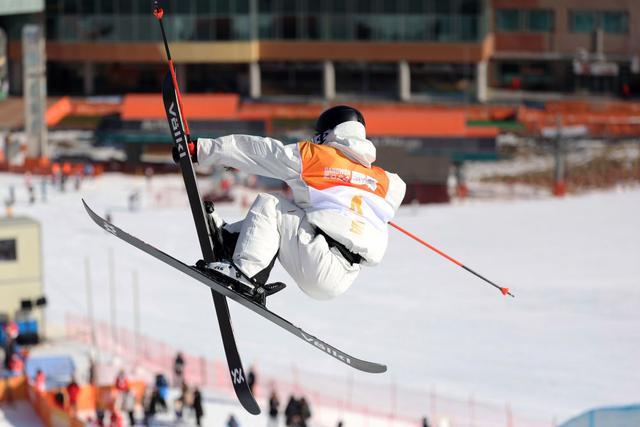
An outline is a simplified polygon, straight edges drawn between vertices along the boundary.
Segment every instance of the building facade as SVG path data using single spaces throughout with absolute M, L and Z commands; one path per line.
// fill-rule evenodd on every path
M 0 317 L 15 319 L 21 322 L 30 319 L 36 319 L 42 331 L 44 318 L 42 307 L 37 306 L 38 300 L 44 297 L 43 288 L 40 224 L 34 220 L 24 217 L 5 217 L 0 219 Z
M 488 58 L 490 49 L 484 0 L 330 0 L 219 0 L 185 1 L 165 1 L 167 33 L 184 91 L 198 92 L 237 92 L 246 97 L 301 96 L 331 99 L 343 95 L 347 96 L 400 99 L 441 94 L 460 98 L 475 96 L 476 66 Z M 109 94 L 156 91 L 165 68 L 159 28 L 152 15 L 149 1 L 77 0 L 47 0 L 44 19 L 46 23 L 49 85 L 50 94 Z M 10 37 L 10 57 L 18 68 L 21 54 L 19 40 Z
M 638 95 L 640 70 L 640 2 L 633 0 L 610 0 L 606 2 L 594 0 L 491 0 L 494 38 L 494 50 L 491 56 L 490 83 L 492 87 L 515 90 L 584 93 L 605 93 L 625 95 L 626 91 L 634 91 Z
M 523 91 L 619 93 L 626 83 L 631 90 L 637 87 L 640 64 L 640 2 L 631 0 L 496 0 L 169 0 L 162 2 L 167 13 L 165 24 L 184 92 L 236 92 L 247 98 L 282 97 L 424 100 L 441 99 L 486 101 L 502 90 Z M 33 21 L 46 25 L 49 89 L 50 94 L 101 95 L 157 91 L 165 68 L 160 33 L 147 0 L 47 0 L 45 13 L 0 17 L 0 25 L 8 33 L 13 94 L 20 90 L 21 64 L 20 26 Z

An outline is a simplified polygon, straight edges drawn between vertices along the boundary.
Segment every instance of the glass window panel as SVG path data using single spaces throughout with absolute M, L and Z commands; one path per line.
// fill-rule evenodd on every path
M 306 37 L 313 40 L 320 39 L 320 22 L 318 17 L 312 15 L 305 18 L 306 30 Z
M 426 10 L 426 2 L 423 0 L 408 0 L 407 9 L 408 13 L 424 13 Z
M 386 13 L 395 13 L 399 11 L 400 6 L 400 2 L 399 2 L 395 0 L 382 0 L 382 4 L 383 12 Z
M 479 40 L 479 18 L 474 16 L 464 15 L 459 16 L 460 27 L 460 31 L 459 38 L 464 41 L 474 41 Z
M 331 2 L 331 11 L 335 13 L 345 13 L 347 10 L 347 2 L 344 0 L 330 0 Z
M 195 21 L 195 39 L 203 41 L 211 40 L 213 37 L 213 31 L 212 31 L 214 24 L 212 18 L 197 18 Z
M 250 20 L 248 15 L 236 15 L 233 19 L 233 39 L 238 40 L 248 40 L 250 37 Z
M 215 20 L 215 25 L 214 29 L 215 39 L 218 40 L 231 40 L 232 34 L 232 21 L 230 17 L 226 16 L 218 16 Z
M 549 10 L 530 10 L 527 14 L 527 27 L 529 31 L 540 32 L 549 32 L 553 30 L 553 21 L 554 15 L 553 11 Z
M 113 14 L 114 12 L 114 4 L 113 0 L 97 0 L 98 2 L 98 13 L 105 14 Z
M 602 14 L 602 27 L 605 32 L 610 33 L 628 33 L 628 16 L 626 12 L 622 11 L 607 11 Z
M 264 13 L 268 13 L 273 11 L 274 9 L 274 3 L 276 3 L 272 0 L 259 0 L 259 5 L 258 3 L 259 11 L 259 12 Z
M 287 16 L 283 16 L 279 17 L 278 22 L 278 32 L 279 38 L 286 39 L 296 39 L 298 32 L 298 24 L 297 19 L 295 15 L 291 15 Z
M 249 12 L 249 0 L 235 0 L 235 2 L 234 9 L 236 13 L 244 14 L 248 14 Z
M 434 34 L 435 40 L 440 41 L 449 41 L 455 39 L 453 32 L 453 16 L 438 16 L 435 21 Z
M 466 15 L 481 15 L 481 5 L 480 0 L 460 0 L 460 8 L 459 12 Z
M 191 13 L 191 7 L 192 1 L 178 0 L 174 3 L 174 7 L 175 13 L 182 14 L 187 14 Z
M 16 239 L 4 239 L 0 241 L 0 261 L 15 261 L 17 258 L 16 243 Z
M 372 15 L 370 20 L 373 31 L 373 39 L 378 40 L 390 41 L 395 40 L 400 40 L 402 37 L 402 27 L 399 23 L 399 20 L 397 16 L 383 15 Z
M 63 13 L 68 14 L 76 14 L 79 12 L 78 1 L 76 0 L 63 0 Z
M 371 13 L 373 10 L 373 6 L 374 2 L 370 0 L 357 0 L 356 5 L 356 13 Z
M 370 15 L 359 15 L 354 18 L 354 35 L 355 39 L 360 40 L 371 40 L 373 37 L 373 30 Z
M 404 20 L 404 28 L 405 26 L 404 36 L 405 40 L 414 41 L 421 41 L 427 39 L 427 19 L 423 16 L 405 15 Z
M 212 0 L 197 0 L 195 5 L 196 13 L 199 15 L 212 13 L 213 9 L 211 1 Z
M 121 14 L 132 14 L 133 12 L 133 8 L 134 4 L 135 3 L 130 0 L 118 0 L 118 13 Z
M 260 15 L 258 19 L 259 31 L 259 39 L 275 39 L 275 21 L 273 15 Z
M 326 12 L 327 10 L 327 6 L 326 2 L 315 0 L 309 0 L 307 4 L 307 9 L 309 12 L 316 13 Z
M 215 9 L 216 14 L 229 14 L 231 11 L 231 5 L 230 0 L 216 0 L 215 5 L 216 3 L 216 11 Z
M 342 40 L 351 39 L 351 32 L 350 23 L 346 16 L 342 15 L 332 15 L 329 20 L 329 38 L 336 40 Z
M 96 4 L 95 0 L 91 0 L 93 1 L 81 1 L 80 4 L 80 13 L 83 14 L 95 14 L 96 12 Z
M 593 32 L 596 28 L 596 19 L 594 11 L 570 11 L 569 15 L 570 23 L 570 32 Z
M 521 28 L 520 22 L 521 18 L 521 11 L 514 9 L 498 9 L 496 12 L 496 27 L 498 31 L 519 31 Z
M 454 1 L 450 0 L 434 0 L 435 2 L 435 12 L 439 14 L 450 14 L 455 12 L 455 7 L 456 5 Z
M 296 11 L 296 7 L 297 1 L 295 0 L 280 0 L 281 2 L 281 8 L 282 12 L 295 13 Z
M 58 0 L 46 0 L 46 1 L 45 5 L 47 14 L 55 13 L 59 13 L 61 12 L 61 8 L 60 1 Z
M 46 17 L 46 36 L 47 40 L 56 40 L 57 38 L 57 26 L 58 18 L 52 14 L 48 14 Z

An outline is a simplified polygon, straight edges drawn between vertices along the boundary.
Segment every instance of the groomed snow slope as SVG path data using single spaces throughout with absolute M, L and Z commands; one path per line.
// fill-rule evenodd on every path
M 589 407 L 633 402 L 640 393 L 640 188 L 557 199 L 526 201 L 470 203 L 402 209 L 396 221 L 491 279 L 510 287 L 516 298 L 506 298 L 465 271 L 435 255 L 392 229 L 386 260 L 377 268 L 365 268 L 357 282 L 346 294 L 331 302 L 317 302 L 304 295 L 278 266 L 271 278 L 288 282 L 289 288 L 269 301 L 270 308 L 304 328 L 353 355 L 388 364 L 389 373 L 375 376 L 354 372 L 238 305 L 230 303 L 238 344 L 246 365 L 257 362 L 263 374 L 272 376 L 291 371 L 292 365 L 341 378 L 352 377 L 354 382 L 411 387 L 427 393 L 435 386 L 439 394 L 503 405 L 509 401 L 513 412 L 539 419 L 561 421 Z M 134 268 L 141 281 L 143 333 L 168 340 L 187 352 L 220 358 L 224 356 L 208 289 L 98 229 L 83 211 L 81 196 L 101 215 L 110 210 L 117 225 L 182 260 L 195 261 L 200 253 L 180 177 L 155 177 L 150 191 L 142 178 L 111 174 L 86 184 L 81 192 L 49 193 L 49 203 L 27 206 L 21 176 L 0 174 L 0 194 L 5 194 L 9 183 L 17 184 L 18 202 L 13 212 L 41 219 L 46 292 L 50 300 L 49 320 L 62 322 L 64 312 L 86 313 L 84 258 L 89 256 L 97 318 L 110 319 L 107 260 L 109 248 L 114 249 L 117 281 L 117 323 L 132 327 L 131 281 Z M 136 188 L 143 193 L 143 209 L 137 213 L 126 212 L 127 195 Z M 242 218 L 243 210 L 236 206 L 219 206 L 219 211 L 228 221 Z M 156 193 L 171 194 L 170 200 L 157 207 Z

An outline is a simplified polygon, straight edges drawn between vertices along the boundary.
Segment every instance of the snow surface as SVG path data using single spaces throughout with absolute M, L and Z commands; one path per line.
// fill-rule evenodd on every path
M 7 403 L 0 404 L 0 427 L 39 427 L 44 426 L 30 404 L 27 400 L 19 400 L 21 401 L 16 401 L 11 404 Z
M 555 199 L 517 201 L 473 202 L 402 209 L 395 221 L 495 281 L 510 287 L 516 298 L 506 298 L 473 276 L 391 229 L 387 258 L 377 268 L 364 268 L 358 281 L 346 294 L 330 302 L 315 301 L 304 295 L 278 265 L 271 278 L 289 283 L 287 290 L 271 298 L 268 307 L 308 331 L 355 356 L 388 364 L 389 372 L 380 376 L 355 372 L 238 305 L 230 302 L 238 345 L 246 365 L 257 364 L 262 375 L 286 377 L 298 368 L 353 383 L 356 397 L 368 389 L 397 390 L 397 397 L 374 403 L 381 410 L 395 410 L 416 416 L 422 404 L 424 414 L 429 413 L 429 397 L 435 389 L 439 395 L 510 407 L 516 420 L 518 415 L 544 421 L 562 421 L 590 407 L 638 402 L 640 393 L 640 188 Z M 117 286 L 117 323 L 131 328 L 133 321 L 131 289 L 133 270 L 138 272 L 142 297 L 142 333 L 168 340 L 186 352 L 220 359 L 224 354 L 208 289 L 97 228 L 82 209 L 81 196 L 101 215 L 110 210 L 116 225 L 182 260 L 194 262 L 200 254 L 181 179 L 177 176 L 155 177 L 149 189 L 144 178 L 112 174 L 85 184 L 80 192 L 49 192 L 49 202 L 28 206 L 22 176 L 0 173 L 0 198 L 7 194 L 9 183 L 16 185 L 18 201 L 13 214 L 32 216 L 41 220 L 46 293 L 49 298 L 48 321 L 62 322 L 67 311 L 86 315 L 84 258 L 90 257 L 96 318 L 109 320 L 108 251 L 114 251 Z M 245 211 L 236 205 L 220 205 L 217 210 L 229 221 L 240 219 Z M 134 213 L 127 211 L 127 196 L 136 189 L 142 193 L 142 211 Z M 302 373 L 295 379 L 302 386 L 322 387 L 315 379 L 308 385 Z M 414 400 L 403 390 L 415 390 Z M 412 400 L 415 407 L 402 406 Z

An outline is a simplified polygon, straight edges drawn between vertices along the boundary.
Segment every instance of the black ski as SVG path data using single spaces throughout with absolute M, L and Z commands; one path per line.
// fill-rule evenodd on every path
M 301 329 L 263 306 L 225 286 L 224 282 L 208 275 L 193 267 L 189 266 L 139 239 L 125 232 L 102 218 L 92 211 L 83 200 L 84 205 L 89 215 L 95 223 L 105 230 L 126 242 L 186 274 L 209 287 L 222 298 L 227 297 L 267 319 L 308 343 L 345 364 L 362 371 L 370 373 L 381 373 L 386 371 L 386 366 L 379 364 L 355 358 L 328 344 Z
M 172 136 L 181 155 L 179 164 L 181 169 L 203 257 L 207 263 L 215 261 L 210 229 L 207 221 L 199 192 L 195 173 L 187 146 L 188 137 L 185 131 L 184 122 L 171 72 L 167 72 L 163 82 L 162 91 L 164 105 Z M 232 327 L 228 305 L 225 297 L 212 291 L 212 295 L 231 377 L 235 392 L 242 406 L 250 413 L 256 415 L 260 413 L 260 409 L 247 383 Z

